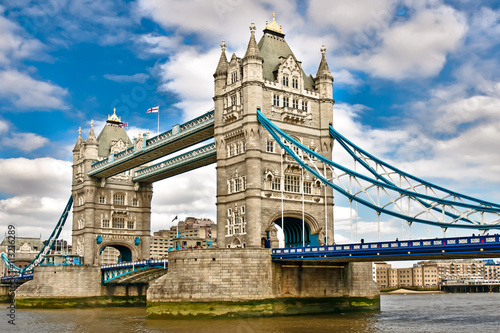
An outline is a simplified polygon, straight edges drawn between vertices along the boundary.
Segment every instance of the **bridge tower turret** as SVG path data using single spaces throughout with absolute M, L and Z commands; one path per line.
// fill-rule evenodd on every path
M 277 225 L 284 229 L 287 246 L 323 244 L 327 231 L 329 243 L 333 241 L 332 221 L 333 217 L 333 198 L 331 189 L 323 187 L 320 182 L 301 170 L 300 166 L 285 154 L 257 120 L 257 109 L 278 126 L 307 146 L 330 159 L 333 141 L 328 132 L 328 125 L 333 121 L 332 76 L 327 65 L 324 48 L 316 77 L 307 76 L 285 40 L 282 27 L 277 25 L 273 15 L 273 22 L 266 22 L 264 34 L 257 44 L 255 36 L 255 24 L 250 25 L 250 38 L 245 55 L 242 59 L 233 54 L 228 64 L 225 55 L 225 45 L 215 73 L 215 122 L 214 135 L 217 148 L 217 218 L 219 247 L 245 247 L 278 246 Z M 302 216 L 304 220 L 306 238 L 302 240 Z M 283 197 L 283 214 L 281 203 Z
M 114 154 L 134 146 L 122 126 L 121 120 L 115 113 L 110 116 L 98 137 L 95 136 L 93 120 L 87 139 L 83 140 L 80 130 L 73 152 L 73 179 L 72 183 L 73 207 L 73 224 L 72 235 L 73 253 L 83 256 L 84 264 L 95 265 L 100 264 L 99 257 L 103 249 L 108 246 L 115 248 L 120 252 L 119 260 L 126 261 L 149 258 L 150 217 L 152 192 L 152 185 L 147 183 L 136 183 L 132 181 L 133 170 L 129 171 L 104 179 L 87 176 L 94 162 L 105 159 L 112 159 Z

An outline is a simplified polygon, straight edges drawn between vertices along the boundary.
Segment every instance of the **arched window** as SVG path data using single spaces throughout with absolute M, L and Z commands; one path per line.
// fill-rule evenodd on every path
M 122 193 L 115 193 L 113 197 L 113 204 L 116 205 L 125 205 L 125 195 Z

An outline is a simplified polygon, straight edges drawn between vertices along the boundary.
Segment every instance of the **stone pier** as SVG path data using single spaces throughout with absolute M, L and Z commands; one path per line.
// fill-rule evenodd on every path
M 16 289 L 15 293 L 16 305 L 22 308 L 73 308 L 144 305 L 147 285 L 101 285 L 101 271 L 99 266 L 40 266 L 35 268 L 34 273 L 34 279 L 23 284 Z
M 149 318 L 193 318 L 238 317 L 289 315 L 379 310 L 379 291 L 371 275 L 371 265 L 367 263 L 306 263 L 302 262 L 272 263 L 269 249 L 251 248 L 243 249 L 213 249 L 174 251 L 169 254 L 169 272 L 151 284 L 147 293 L 147 313 Z

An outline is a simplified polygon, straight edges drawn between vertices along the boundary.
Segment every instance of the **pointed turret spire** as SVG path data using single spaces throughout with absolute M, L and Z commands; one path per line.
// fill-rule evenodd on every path
M 255 33 L 256 27 L 254 23 L 252 22 L 250 26 L 251 35 L 247 48 L 245 55 L 243 59 L 250 58 L 263 59 L 258 47 L 255 37 Z
M 318 70 L 316 75 L 317 79 L 319 77 L 323 77 L 333 78 L 333 77 L 329 69 L 329 67 L 327 63 L 325 54 L 326 52 L 326 48 L 324 44 L 323 44 L 321 49 L 320 50 L 322 54 L 322 56 Z
M 73 152 L 78 151 L 80 150 L 82 143 L 85 143 L 81 135 L 82 131 L 80 126 L 78 132 L 79 133 L 74 147 Z
M 220 45 L 222 50 L 218 65 L 214 74 L 214 76 L 220 75 L 223 74 L 227 74 L 228 67 L 228 63 L 225 50 L 226 50 L 226 46 L 227 47 L 225 42 L 224 39 Z
M 92 119 L 91 122 L 91 126 L 86 142 L 88 144 L 92 144 L 97 145 L 97 140 L 96 136 L 94 132 L 94 123 Z

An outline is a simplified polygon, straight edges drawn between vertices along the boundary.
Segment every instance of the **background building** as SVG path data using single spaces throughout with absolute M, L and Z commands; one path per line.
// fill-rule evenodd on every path
M 176 247 L 187 248 L 191 247 L 194 248 L 198 246 L 202 248 L 215 247 L 217 239 L 217 226 L 215 222 L 209 219 L 199 219 L 192 217 L 187 217 L 185 221 L 180 221 L 176 226 L 172 226 L 169 230 L 161 230 L 154 232 L 150 239 L 150 257 L 155 259 L 167 257 L 168 251 L 178 248 Z
M 35 257 L 40 251 L 43 248 L 44 244 L 40 238 L 16 237 L 15 240 L 15 259 L 11 260 L 17 267 L 22 268 L 26 267 Z M 8 248 L 9 244 L 7 236 L 6 236 L 0 245 L 0 253 L 5 253 L 7 256 Z M 0 264 L 1 272 L 2 276 L 7 274 L 6 268 L 3 260 L 0 260 Z
M 471 259 L 459 259 L 455 260 L 437 260 L 421 261 L 415 264 L 410 268 L 393 268 L 390 264 L 383 262 L 378 262 L 374 263 L 375 273 L 375 280 L 381 289 L 405 287 L 432 288 L 442 285 L 443 281 L 471 279 L 486 279 L 491 280 L 498 279 L 500 275 L 500 264 L 494 262 L 493 260 L 483 261 Z

